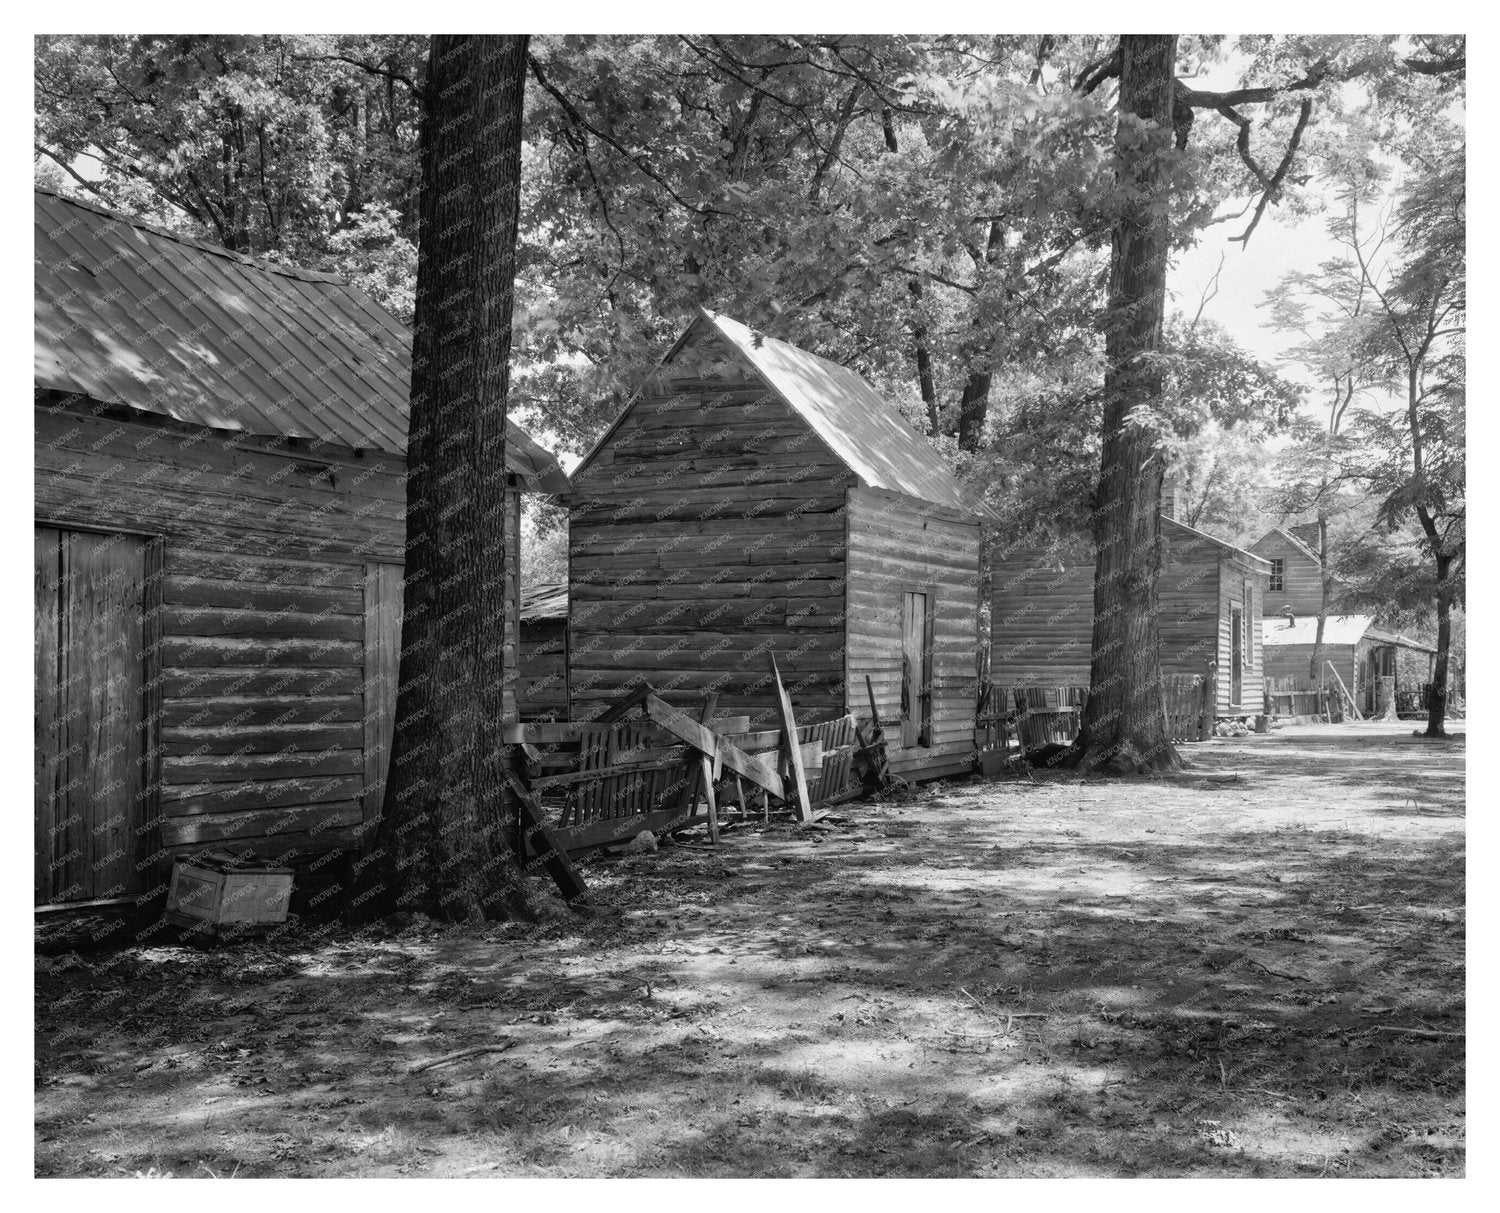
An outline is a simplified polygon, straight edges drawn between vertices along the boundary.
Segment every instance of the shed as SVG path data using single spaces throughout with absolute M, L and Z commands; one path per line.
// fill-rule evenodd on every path
M 1262 711 L 1262 605 L 1269 565 L 1258 556 L 1162 515 L 1162 563 L 1158 589 L 1162 672 L 1167 675 L 1203 675 L 1213 666 L 1217 677 L 1216 713 L 1224 717 Z M 1040 548 L 1028 547 L 995 554 L 991 623 L 991 682 L 1001 688 L 1088 686 L 1092 646 L 1094 564 L 1068 552 L 1059 557 Z
M 855 372 L 704 308 L 574 472 L 570 524 L 570 693 L 573 719 L 589 719 L 644 680 L 687 708 L 717 691 L 721 712 L 749 715 L 764 727 L 776 727 L 775 698 L 765 654 L 774 652 L 800 720 L 811 722 L 852 712 L 868 717 L 867 675 L 892 749 L 891 770 L 916 778 L 971 770 L 977 668 L 980 520 L 986 508 L 957 481 L 946 463 L 894 406 Z
M 1385 705 L 1378 700 L 1376 687 L 1382 677 L 1395 679 L 1391 689 L 1398 695 L 1416 691 L 1431 679 L 1436 650 L 1433 646 L 1379 626 L 1367 615 L 1331 615 L 1325 620 L 1322 659 L 1331 664 L 1363 713 L 1373 713 Z M 1297 616 L 1294 611 L 1290 617 L 1269 616 L 1265 621 L 1264 638 L 1267 677 L 1307 680 L 1316 641 L 1317 615 Z
M 377 818 L 393 721 L 401 609 L 410 334 L 367 295 L 328 275 L 249 258 L 45 191 L 35 192 L 35 903 L 68 906 L 159 891 L 163 860 L 218 847 L 286 864 L 359 841 Z M 567 481 L 552 458 L 512 424 L 508 430 L 510 552 L 518 553 L 519 489 L 565 492 Z
M 520 679 L 517 694 L 519 715 L 522 720 L 562 721 L 568 719 L 567 659 L 568 587 L 566 582 L 540 582 L 522 590 L 520 605 L 519 628 Z

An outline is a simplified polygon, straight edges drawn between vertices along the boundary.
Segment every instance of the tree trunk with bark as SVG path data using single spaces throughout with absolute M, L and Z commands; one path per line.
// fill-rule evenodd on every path
M 1447 705 L 1452 625 L 1451 614 L 1455 598 L 1451 577 L 1452 557 L 1440 554 L 1436 558 L 1437 583 L 1436 590 L 1437 632 L 1437 649 L 1425 735 L 1434 738 L 1446 737 L 1445 720 Z
M 1114 226 L 1106 333 L 1105 409 L 1101 469 L 1092 507 L 1093 535 L 1097 548 L 1090 691 L 1075 752 L 1081 767 L 1120 773 L 1178 770 L 1181 764 L 1166 732 L 1161 689 L 1157 588 L 1160 564 L 1160 516 L 1163 468 L 1149 428 L 1130 420 L 1133 410 L 1159 408 L 1164 378 L 1156 357 L 1161 345 L 1169 232 L 1167 161 L 1172 152 L 1176 35 L 1121 36 L 1120 117 L 1115 141 L 1122 210 Z
M 1319 512 L 1319 541 L 1318 552 L 1320 583 L 1320 603 L 1316 621 L 1314 645 L 1310 660 L 1309 675 L 1320 687 L 1325 680 L 1322 674 L 1325 630 L 1327 617 L 1332 596 L 1333 581 L 1330 571 L 1327 530 L 1327 514 Z
M 519 195 L 522 104 L 527 40 L 524 36 L 434 36 L 423 98 L 419 251 L 409 433 L 404 615 L 394 741 L 380 824 L 359 896 L 371 899 L 373 912 L 418 911 L 449 921 L 533 916 L 535 910 L 513 848 L 516 812 L 504 784 L 508 749 L 501 744 L 503 676 L 508 617 L 517 605 L 507 600 L 505 425 Z

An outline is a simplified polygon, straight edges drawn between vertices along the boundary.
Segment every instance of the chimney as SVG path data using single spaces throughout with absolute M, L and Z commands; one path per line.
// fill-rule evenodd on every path
M 1174 521 L 1182 522 L 1187 511 L 1185 496 L 1180 476 L 1175 468 L 1166 473 L 1163 480 L 1161 513 Z
M 1280 614 L 1286 618 L 1288 628 L 1293 627 L 1297 621 L 1292 607 L 1288 604 L 1282 608 Z

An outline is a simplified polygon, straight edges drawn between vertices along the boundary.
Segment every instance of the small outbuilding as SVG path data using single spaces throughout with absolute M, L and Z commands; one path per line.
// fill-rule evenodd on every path
M 689 710 L 716 691 L 721 713 L 749 715 L 764 728 L 776 727 L 776 698 L 766 655 L 774 653 L 800 720 L 808 723 L 851 712 L 868 719 L 867 678 L 891 747 L 891 770 L 909 777 L 934 777 L 971 770 L 977 675 L 980 524 L 987 510 L 894 405 L 852 370 L 704 309 L 574 472 L 570 522 L 570 701 L 574 720 L 590 719 L 644 681 Z
M 1270 565 L 1261 558 L 1163 514 L 1158 626 L 1161 643 L 1160 663 L 1164 675 L 1203 675 L 1212 670 L 1216 678 L 1215 714 L 1222 717 L 1257 714 L 1263 709 L 1262 605 Z M 1087 687 L 1090 679 L 1095 565 L 1078 548 L 1055 551 L 1029 547 L 996 553 L 993 568 L 990 682 L 999 689 Z
M 249 258 L 45 191 L 35 192 L 34 524 L 35 554 L 35 904 L 68 907 L 159 892 L 169 858 L 218 848 L 287 865 L 358 843 L 377 819 L 394 716 L 401 614 L 410 333 L 366 294 L 329 275 Z M 522 487 L 560 494 L 568 484 L 552 457 L 512 425 L 508 428 L 510 559 L 518 562 L 518 496 Z M 518 599 L 518 569 L 512 565 L 510 603 Z

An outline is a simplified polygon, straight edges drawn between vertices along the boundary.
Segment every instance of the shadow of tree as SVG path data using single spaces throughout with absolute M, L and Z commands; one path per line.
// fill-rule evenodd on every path
M 1378 828 L 1415 779 L 1392 761 L 1381 795 L 1368 790 L 1347 828 L 1310 828 L 1263 816 L 1254 799 L 1179 786 L 1066 781 L 946 786 L 909 805 L 852 806 L 847 830 L 813 835 L 791 826 L 730 830 L 715 853 L 672 848 L 587 869 L 604 917 L 539 926 L 371 928 L 352 934 L 294 926 L 270 940 L 216 952 L 151 946 L 40 968 L 37 983 L 37 1173 L 108 1174 L 155 1168 L 259 1175 L 454 1174 L 825 1176 L 1454 1174 L 1463 1171 L 1463 839 L 1439 813 L 1405 812 L 1399 836 Z M 411 1074 L 412 1065 L 507 1037 L 516 1047 Z M 1173 833 L 1145 834 L 1142 822 L 1213 812 Z M 1266 746 L 1261 775 L 1286 767 L 1283 753 Z M 1085 814 L 1085 796 L 1109 801 Z

